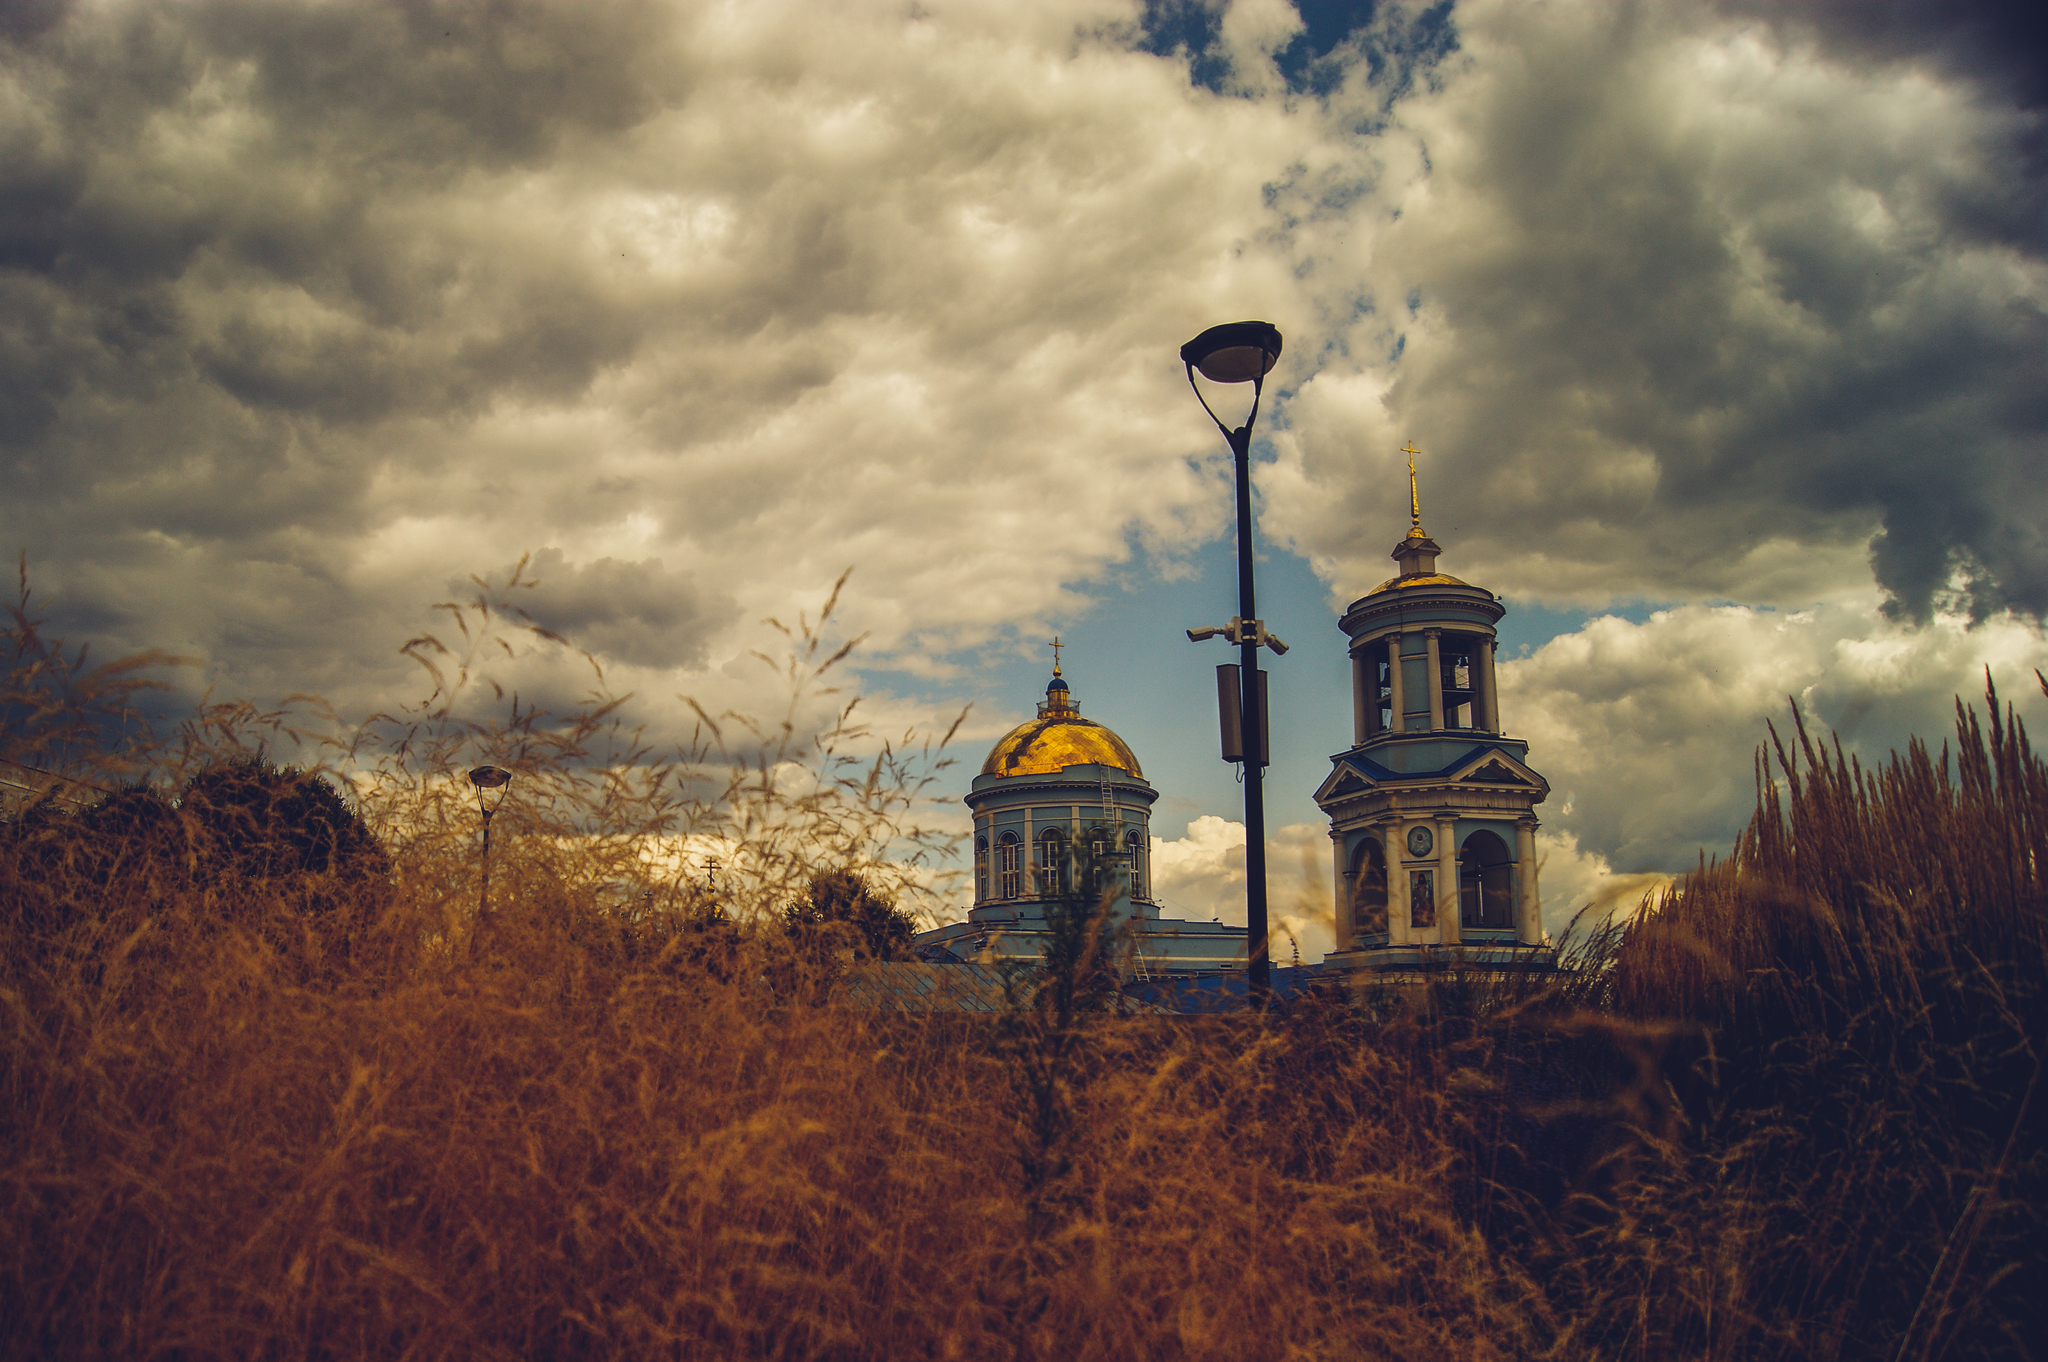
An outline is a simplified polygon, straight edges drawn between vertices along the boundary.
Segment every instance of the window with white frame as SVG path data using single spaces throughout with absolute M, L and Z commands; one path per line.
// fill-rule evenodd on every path
M 1016 833 L 1006 832 L 999 837 L 997 845 L 997 866 L 998 896 L 1006 900 L 1018 898 L 1021 891 L 1021 855 L 1020 841 Z
M 1058 828 L 1048 828 L 1037 838 L 1037 855 L 1036 864 L 1038 892 L 1046 896 L 1058 896 L 1067 892 L 1066 875 L 1066 838 Z

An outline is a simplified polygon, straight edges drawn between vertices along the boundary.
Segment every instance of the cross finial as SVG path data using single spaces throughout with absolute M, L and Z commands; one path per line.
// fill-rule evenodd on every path
M 1054 676 L 1061 676 L 1060 659 L 1060 651 L 1063 645 L 1057 634 L 1048 646 L 1052 648 L 1055 654 Z
M 1407 453 L 1408 457 L 1411 504 L 1411 527 L 1408 538 L 1426 538 L 1427 536 L 1421 524 L 1414 457 L 1419 451 L 1415 449 L 1411 439 L 1401 452 Z

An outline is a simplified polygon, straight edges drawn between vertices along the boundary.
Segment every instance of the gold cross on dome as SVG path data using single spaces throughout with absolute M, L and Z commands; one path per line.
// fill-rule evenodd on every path
M 1401 452 L 1408 455 L 1411 502 L 1411 525 L 1410 538 L 1426 538 L 1426 533 L 1422 528 L 1419 512 L 1419 499 L 1417 488 L 1414 457 L 1419 451 L 1414 447 L 1411 439 Z
M 1055 654 L 1054 676 L 1061 676 L 1060 659 L 1060 651 L 1063 645 L 1057 634 L 1048 646 L 1052 648 Z

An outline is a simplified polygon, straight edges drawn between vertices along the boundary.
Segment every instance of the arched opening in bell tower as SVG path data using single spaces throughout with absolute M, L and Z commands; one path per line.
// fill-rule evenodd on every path
M 1469 927 L 1509 929 L 1513 928 L 1513 857 L 1505 841 L 1493 832 L 1481 830 L 1465 838 L 1459 857 L 1459 899 L 1461 924 Z
M 1397 730 L 1395 707 L 1398 699 L 1388 641 L 1382 638 L 1366 645 L 1357 655 L 1359 699 L 1362 723 L 1356 737 L 1361 741 Z
M 1482 726 L 1476 721 L 1479 708 L 1475 640 L 1465 635 L 1447 632 L 1441 638 L 1439 650 L 1439 679 L 1444 727 L 1452 729 L 1470 729 Z
M 1385 934 L 1388 930 L 1388 881 L 1386 860 L 1378 842 L 1368 839 L 1360 842 L 1353 852 L 1349 874 L 1354 933 L 1362 935 Z

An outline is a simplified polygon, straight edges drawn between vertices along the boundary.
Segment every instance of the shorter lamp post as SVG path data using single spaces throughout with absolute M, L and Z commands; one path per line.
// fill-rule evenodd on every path
M 1282 336 L 1269 322 L 1249 321 L 1211 327 L 1179 349 L 1190 385 L 1228 443 L 1234 456 L 1239 580 L 1239 616 L 1229 628 L 1188 632 L 1192 640 L 1224 633 L 1242 649 L 1239 676 L 1240 725 L 1245 789 L 1248 1001 L 1254 1009 L 1264 1009 L 1270 997 L 1268 922 L 1263 791 L 1263 758 L 1268 746 L 1259 682 L 1258 649 L 1262 644 L 1281 654 L 1286 646 L 1268 633 L 1256 614 L 1249 451 L 1264 379 L 1282 354 Z M 1197 371 L 1214 383 L 1252 383 L 1254 396 L 1250 411 L 1242 426 L 1232 429 L 1211 408 L 1194 379 Z
M 512 772 L 498 767 L 485 765 L 471 769 L 468 773 L 469 780 L 476 789 L 482 820 L 482 879 L 480 895 L 479 924 L 488 910 L 488 898 L 491 819 L 504 800 L 505 789 L 512 777 Z M 486 791 L 497 791 L 496 800 L 486 801 Z

